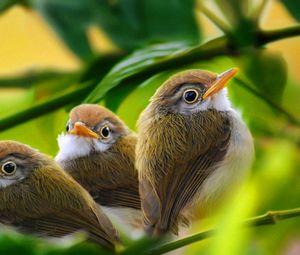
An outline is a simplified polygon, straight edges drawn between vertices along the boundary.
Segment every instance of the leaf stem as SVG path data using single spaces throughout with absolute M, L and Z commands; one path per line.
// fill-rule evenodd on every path
M 299 217 L 300 215 L 300 208 L 294 208 L 294 209 L 275 211 L 270 211 L 262 215 L 248 219 L 241 224 L 247 227 L 257 227 L 259 226 L 275 224 L 279 222 L 290 218 Z M 188 245 L 208 238 L 213 236 L 217 231 L 216 227 L 215 229 L 210 229 L 196 234 L 173 241 L 164 244 L 154 248 L 150 250 L 147 254 L 152 255 L 158 255 L 175 250 Z

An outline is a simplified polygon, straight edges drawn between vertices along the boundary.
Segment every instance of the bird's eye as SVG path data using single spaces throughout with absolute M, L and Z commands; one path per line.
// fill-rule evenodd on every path
M 1 171 L 6 175 L 13 175 L 16 171 L 17 166 L 16 165 L 14 162 L 10 161 L 7 162 L 2 165 Z
M 199 96 L 199 94 L 197 90 L 193 89 L 189 89 L 185 91 L 183 95 L 184 100 L 188 103 L 191 104 L 197 101 L 197 100 Z
M 69 132 L 70 126 L 69 128 L 69 124 L 67 124 L 66 127 L 66 132 Z
M 103 138 L 107 138 L 108 137 L 110 132 L 110 128 L 108 126 L 104 126 L 101 130 L 101 134 Z

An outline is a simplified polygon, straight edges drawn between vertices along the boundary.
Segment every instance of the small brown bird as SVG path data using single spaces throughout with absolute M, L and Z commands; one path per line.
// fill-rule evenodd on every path
M 16 227 L 20 232 L 31 233 L 43 237 L 60 237 L 71 234 L 80 230 L 86 231 L 90 240 L 110 249 L 114 249 L 114 244 L 117 239 L 116 232 L 109 220 L 87 192 L 51 159 L 28 146 L 12 141 L 0 141 L 0 223 Z
M 134 166 L 135 162 L 135 153 L 136 137 L 116 115 L 107 109 L 101 106 L 93 104 L 85 104 L 75 107 L 70 113 L 70 118 L 66 127 L 67 134 L 63 134 L 58 137 L 58 141 L 60 150 L 55 159 L 62 167 L 66 171 L 87 190 L 113 221 L 115 221 L 125 230 L 131 229 L 137 227 L 136 224 L 141 224 L 140 211 L 140 202 L 138 184 L 138 173 Z
M 218 197 L 225 192 L 227 188 L 242 179 L 252 160 L 254 150 L 251 134 L 238 113 L 231 106 L 224 88 L 228 80 L 235 75 L 238 69 L 231 69 L 219 75 L 203 70 L 191 70 L 179 73 L 170 78 L 159 88 L 148 106 L 141 115 L 138 122 L 139 131 L 136 149 L 136 165 L 139 172 L 140 188 L 144 225 L 146 231 L 150 234 L 163 234 L 169 231 L 176 232 L 180 219 L 193 218 L 198 208 L 202 209 L 213 206 Z

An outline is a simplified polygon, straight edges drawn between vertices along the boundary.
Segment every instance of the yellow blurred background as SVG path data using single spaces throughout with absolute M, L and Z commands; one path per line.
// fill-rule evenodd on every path
M 77 69 L 80 65 L 80 60 L 71 52 L 68 49 L 39 15 L 33 11 L 18 6 L 14 6 L 0 16 L 0 59 L 0 76 L 7 75 L 11 75 L 33 69 L 55 69 L 72 70 Z M 273 43 L 267 46 L 269 48 L 282 53 L 288 64 L 289 72 L 294 79 L 300 80 L 300 63 L 299 59 L 300 53 L 300 37 L 295 37 Z M 262 22 L 261 27 L 265 29 L 273 29 L 288 26 L 297 23 L 290 15 L 280 2 L 273 0 L 268 3 Z M 88 34 L 91 44 L 95 51 L 109 51 L 115 48 L 103 33 L 98 29 L 91 27 Z M 203 15 L 198 15 L 199 20 L 204 26 L 204 34 L 207 36 L 214 36 L 220 32 Z

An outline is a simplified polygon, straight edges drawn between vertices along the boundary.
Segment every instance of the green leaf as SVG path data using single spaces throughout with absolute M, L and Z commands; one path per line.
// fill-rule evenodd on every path
M 86 28 L 90 21 L 90 13 L 92 6 L 89 5 L 90 1 L 67 1 L 53 0 L 49 1 L 45 0 L 32 0 L 33 5 L 46 19 L 54 29 L 61 37 L 74 53 L 75 53 L 81 58 L 85 60 L 89 59 L 93 56 L 92 51 L 89 44 L 86 33 Z
M 130 83 L 137 79 L 141 82 L 155 74 L 172 68 L 178 68 L 198 61 L 202 59 L 206 59 L 208 56 L 212 58 L 214 56 L 220 54 L 224 54 L 224 49 L 226 49 L 227 40 L 223 37 L 218 38 L 210 41 L 196 47 L 189 47 L 185 44 L 181 43 L 173 43 L 159 44 L 140 50 L 136 51 L 117 64 L 103 79 L 85 100 L 85 102 L 94 103 L 99 102 L 109 90 L 118 86 L 126 81 L 126 83 Z
M 182 41 L 186 43 L 193 44 L 199 42 L 201 34 L 196 22 L 194 11 L 195 0 L 167 0 L 163 1 L 157 0 L 122 0 L 118 1 L 95 1 L 96 10 L 93 14 L 93 21 L 100 25 L 116 44 L 124 50 L 131 51 L 136 48 L 155 42 Z
M 282 4 L 283 3 L 290 13 L 291 15 L 292 13 L 293 17 L 299 21 L 300 21 L 300 11 L 299 13 L 300 7 L 300 1 L 298 0 L 281 0 Z
M 157 0 L 126 0 L 114 1 L 92 0 L 62 1 L 58 0 L 31 0 L 32 6 L 38 10 L 71 49 L 75 53 L 80 57 L 85 60 L 89 59 L 93 54 L 85 32 L 91 24 L 99 25 L 113 41 L 121 48 L 127 51 L 131 51 L 136 48 L 155 42 L 184 41 L 185 43 L 194 44 L 200 41 L 200 30 L 195 19 L 194 10 L 195 0 L 188 0 L 184 1 L 178 0 L 167 0 L 163 1 Z
M 170 44 L 157 45 L 150 47 L 146 49 L 138 50 L 133 53 L 117 64 L 103 79 L 92 92 L 84 102 L 92 102 L 94 103 L 100 101 L 107 92 L 121 83 L 123 79 L 127 78 L 142 71 L 151 66 L 153 66 L 164 59 L 164 58 L 168 57 L 178 50 L 186 49 L 186 45 L 179 43 L 168 43 Z
M 254 86 L 257 89 L 267 98 L 271 100 L 280 104 L 282 98 L 286 83 L 287 77 L 287 67 L 285 62 L 281 55 L 271 52 L 267 50 L 252 50 L 252 51 L 241 57 L 241 61 L 239 61 L 239 65 L 244 72 L 246 76 L 251 82 Z

